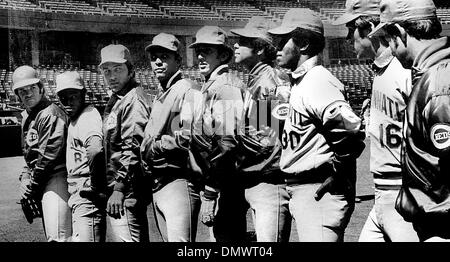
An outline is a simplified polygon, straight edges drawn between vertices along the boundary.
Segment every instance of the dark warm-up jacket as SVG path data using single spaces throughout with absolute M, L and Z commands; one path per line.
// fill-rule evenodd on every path
M 66 168 L 65 161 L 65 153 L 67 132 L 68 118 L 62 109 L 56 105 L 52 103 L 44 96 L 38 104 L 29 112 L 23 111 L 24 117 L 22 121 L 22 144 L 24 157 L 27 165 L 22 174 L 30 177 L 32 181 L 32 190 L 43 190 L 51 175 L 60 172 L 65 172 Z
M 287 116 L 290 88 L 290 83 L 287 74 L 284 79 L 280 76 L 282 72 L 277 70 L 265 63 L 259 62 L 250 72 L 246 91 L 244 94 L 244 108 L 242 120 L 240 127 L 238 156 L 239 155 L 238 165 L 241 175 L 245 176 L 245 181 L 251 185 L 260 182 L 270 182 L 282 178 L 280 174 L 279 159 L 281 155 L 281 148 L 280 135 L 283 129 L 283 113 Z M 280 113 L 284 109 L 285 111 Z
M 144 194 L 146 185 L 142 182 L 143 175 L 140 156 L 140 146 L 143 139 L 144 129 L 150 114 L 150 110 L 148 97 L 142 87 L 137 84 L 133 78 L 120 92 L 120 94 L 113 94 L 106 108 L 103 121 L 104 146 L 107 164 L 106 168 L 108 185 L 115 190 L 123 192 L 126 198 L 138 198 L 140 194 Z
M 403 185 L 410 189 L 422 210 L 426 213 L 448 213 L 450 209 L 450 38 L 443 37 L 420 52 L 413 63 L 412 72 L 412 79 L 413 87 L 409 99 L 405 115 L 404 138 L 402 157 L 403 171 L 404 169 Z M 422 193 L 427 194 L 425 198 Z

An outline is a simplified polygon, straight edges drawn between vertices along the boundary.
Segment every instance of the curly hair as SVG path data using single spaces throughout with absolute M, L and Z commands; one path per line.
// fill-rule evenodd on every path
M 276 57 L 277 52 L 276 47 L 272 44 L 262 39 L 258 38 L 255 38 L 251 43 L 251 48 L 253 49 L 253 53 L 255 53 L 260 50 L 264 50 L 264 54 L 265 54 L 264 58 L 262 62 L 269 64 L 273 64 Z
M 294 44 L 300 47 L 308 46 L 307 51 L 306 49 L 303 53 L 307 55 L 314 56 L 322 52 L 325 47 L 325 38 L 323 34 L 321 34 L 300 28 L 296 28 L 291 34 Z

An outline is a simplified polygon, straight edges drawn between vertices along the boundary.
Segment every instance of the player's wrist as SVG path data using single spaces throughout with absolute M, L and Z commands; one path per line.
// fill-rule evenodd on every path
M 211 188 L 205 188 L 204 192 L 203 193 L 203 197 L 208 200 L 216 200 L 218 198 L 219 194 L 219 192 Z
M 116 183 L 114 185 L 113 190 L 115 191 L 124 192 L 126 187 L 126 185 L 122 182 L 124 181 L 116 181 Z

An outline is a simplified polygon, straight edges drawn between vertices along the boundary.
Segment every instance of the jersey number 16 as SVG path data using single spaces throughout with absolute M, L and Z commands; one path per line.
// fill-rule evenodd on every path
M 390 148 L 395 148 L 400 146 L 401 144 L 401 131 L 400 127 L 397 126 L 392 124 L 387 125 L 386 128 L 382 123 L 379 127 L 380 135 L 379 137 L 381 146 L 384 147 L 387 145 Z

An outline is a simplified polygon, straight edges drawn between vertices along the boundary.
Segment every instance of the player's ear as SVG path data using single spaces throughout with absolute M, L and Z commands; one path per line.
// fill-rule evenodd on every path
M 394 24 L 397 29 L 399 30 L 400 34 L 399 36 L 398 36 L 401 41 L 402 41 L 406 48 L 407 44 L 407 34 L 405 29 L 400 25 L 396 23 L 397 24 Z

